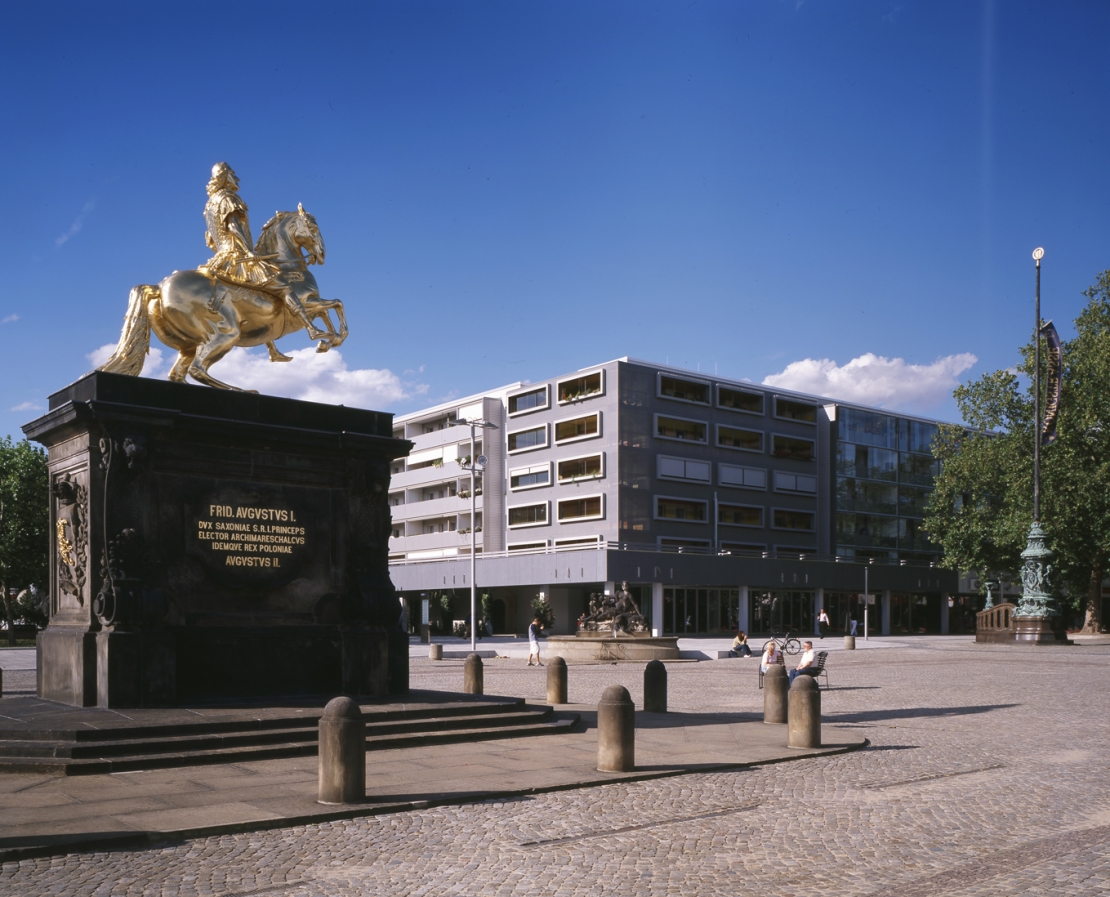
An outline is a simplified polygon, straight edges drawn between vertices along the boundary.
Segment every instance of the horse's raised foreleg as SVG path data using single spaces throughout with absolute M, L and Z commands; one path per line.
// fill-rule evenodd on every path
M 327 340 L 320 343 L 317 352 L 323 352 L 340 345 L 344 342 L 348 334 L 348 330 L 342 302 L 338 300 L 322 300 L 318 299 L 306 304 L 306 309 L 310 315 L 322 317 L 327 323 L 328 329 L 331 335 Z M 333 326 L 328 311 L 333 309 L 335 309 L 339 327 L 338 333 Z

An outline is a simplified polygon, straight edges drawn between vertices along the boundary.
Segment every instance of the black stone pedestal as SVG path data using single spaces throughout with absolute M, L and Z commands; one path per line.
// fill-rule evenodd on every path
M 50 397 L 50 411 L 24 428 L 25 434 L 47 446 L 51 492 L 50 624 L 39 636 L 39 697 L 79 706 L 134 707 L 314 694 L 383 696 L 408 690 L 408 639 L 400 627 L 401 605 L 388 575 L 389 462 L 408 453 L 411 443 L 393 438 L 390 414 L 95 372 Z

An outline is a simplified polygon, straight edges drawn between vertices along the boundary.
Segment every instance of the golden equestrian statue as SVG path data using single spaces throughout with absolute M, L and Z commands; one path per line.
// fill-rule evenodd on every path
M 238 194 L 238 177 L 224 161 L 213 166 L 204 214 L 207 226 L 206 243 L 216 253 L 205 265 L 190 271 L 175 271 L 158 285 L 139 285 L 132 289 L 120 341 L 113 356 L 98 370 L 135 376 L 141 373 L 150 342 L 150 330 L 179 355 L 168 376 L 171 381 L 184 382 L 187 375 L 200 383 L 218 388 L 237 389 L 210 376 L 209 368 L 236 346 L 267 345 L 271 362 L 291 361 L 274 346 L 277 339 L 304 328 L 311 340 L 318 340 L 317 353 L 341 345 L 348 333 L 343 306 L 339 300 L 323 300 L 308 265 L 323 264 L 326 250 L 314 217 L 298 205 L 298 212 L 278 212 L 264 225 L 257 244 L 252 247 L 247 205 Z M 334 308 L 338 322 L 336 331 L 328 312 Z M 321 320 L 325 329 L 315 326 Z

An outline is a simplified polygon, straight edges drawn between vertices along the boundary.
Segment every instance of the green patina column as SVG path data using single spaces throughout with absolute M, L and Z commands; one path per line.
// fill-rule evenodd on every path
M 1023 560 L 1021 571 L 1023 592 L 1013 616 L 1016 643 L 1055 643 L 1056 637 L 1053 628 L 1053 619 L 1058 613 L 1051 580 L 1052 568 L 1052 553 L 1045 543 L 1045 531 L 1039 521 L 1035 521 L 1031 526 L 1026 547 L 1021 556 Z

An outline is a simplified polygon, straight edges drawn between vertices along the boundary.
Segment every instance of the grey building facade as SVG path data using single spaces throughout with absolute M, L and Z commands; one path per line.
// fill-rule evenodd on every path
M 478 591 L 489 596 L 490 616 L 497 631 L 523 631 L 534 599 L 541 595 L 556 608 L 556 632 L 571 632 L 591 595 L 627 580 L 659 633 L 765 632 L 773 628 L 812 632 L 818 609 L 826 607 L 837 630 L 864 619 L 881 632 L 944 632 L 963 629 L 967 596 L 959 596 L 957 575 L 941 568 L 919 524 L 937 467 L 928 450 L 937 422 L 623 358 L 539 382 L 518 383 L 395 419 L 395 433 L 416 443 L 409 457 L 395 462 L 390 494 L 394 519 L 390 574 L 419 622 L 423 599 L 446 616 L 464 618 L 468 606 L 471 527 L 476 527 Z M 478 453 L 487 457 L 474 521 L 470 519 L 469 473 L 458 463 L 469 455 L 469 432 L 450 421 L 481 417 L 498 427 L 484 431 Z M 865 569 L 874 604 L 864 604 Z

